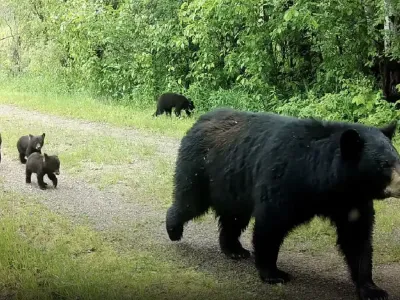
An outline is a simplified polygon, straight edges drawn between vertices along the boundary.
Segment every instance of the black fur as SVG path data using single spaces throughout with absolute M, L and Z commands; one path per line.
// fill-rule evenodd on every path
M 164 112 L 171 117 L 172 108 L 175 107 L 175 116 L 180 117 L 182 108 L 186 113 L 188 117 L 195 108 L 194 104 L 192 100 L 182 95 L 174 93 L 165 93 L 160 96 L 157 103 L 157 109 L 153 116 L 157 116 L 163 114 Z
M 50 180 L 52 180 L 54 186 L 56 189 L 58 182 L 56 175 L 60 175 L 60 161 L 57 155 L 49 156 L 45 152 L 43 156 L 37 152 L 33 152 L 28 158 L 26 165 L 26 183 L 31 183 L 31 177 L 32 173 L 37 173 L 37 179 L 40 189 L 46 189 L 47 183 L 44 182 L 44 175 L 47 175 Z
M 383 129 L 355 124 L 292 118 L 269 113 L 240 112 L 229 109 L 219 109 L 201 116 L 182 140 L 177 159 L 174 180 L 174 202 L 167 212 L 166 228 L 171 240 L 176 241 L 181 239 L 186 222 L 202 215 L 212 208 L 219 218 L 220 235 L 219 240 L 222 252 L 233 259 L 250 257 L 250 252 L 243 248 L 239 240 L 241 234 L 246 228 L 252 215 L 256 218 L 253 236 L 256 266 L 263 281 L 270 283 L 283 283 L 289 281 L 290 275 L 276 267 L 280 247 L 284 239 L 291 230 L 317 216 L 329 218 L 336 227 L 338 236 L 337 242 L 345 258 L 361 299 L 387 299 L 387 293 L 375 285 L 372 278 L 372 233 L 374 221 L 373 199 L 385 199 L 384 190 L 391 180 L 392 169 L 399 166 L 400 157 L 390 141 L 397 126 L 392 124 Z M 350 220 L 349 215 L 354 209 L 359 212 L 358 220 Z
M 44 144 L 45 134 L 44 132 L 42 135 L 34 136 L 30 134 L 25 136 L 20 137 L 20 138 L 17 143 L 17 147 L 19 154 L 19 158 L 22 164 L 26 163 L 26 158 L 28 158 L 29 157 L 31 153 L 37 152 L 41 154 L 41 150 Z

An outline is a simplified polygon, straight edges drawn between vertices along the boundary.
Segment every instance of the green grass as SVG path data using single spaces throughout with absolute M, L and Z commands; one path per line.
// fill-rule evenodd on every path
M 88 227 L 74 225 L 68 220 L 49 211 L 38 203 L 34 198 L 14 193 L 3 192 L 0 198 L 1 224 L 0 231 L 0 298 L 5 299 L 81 299 L 205 299 L 216 296 L 226 299 L 240 299 L 240 292 L 234 291 L 233 284 L 218 283 L 212 276 L 162 260 L 162 256 L 153 253 L 132 249 L 128 251 L 117 251 L 112 245 Z
M 155 103 L 153 108 L 144 108 L 140 111 L 138 107 L 120 105 L 109 102 L 99 101 L 87 96 L 76 97 L 72 96 L 62 96 L 55 94 L 36 94 L 21 92 L 16 92 L 0 89 L 0 104 L 10 104 L 23 108 L 61 116 L 98 122 L 103 122 L 122 127 L 132 127 L 143 131 L 161 134 L 172 137 L 182 137 L 194 122 L 195 118 L 188 118 L 184 117 L 179 119 L 174 116 L 170 118 L 164 115 L 157 118 L 151 117 L 155 110 Z

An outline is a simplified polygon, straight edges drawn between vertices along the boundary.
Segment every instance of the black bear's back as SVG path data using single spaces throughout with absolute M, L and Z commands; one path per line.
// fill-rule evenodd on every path
M 171 109 L 172 107 L 181 106 L 186 103 L 188 106 L 189 102 L 188 99 L 184 96 L 179 94 L 173 93 L 164 93 L 159 97 L 157 105 L 160 108 L 167 109 Z
M 41 154 L 37 152 L 33 152 L 32 155 L 31 153 L 27 159 L 26 165 L 26 169 L 32 171 L 30 172 L 36 173 L 41 169 L 43 168 L 43 163 L 44 165 L 43 159 L 44 159 L 42 155 Z
M 361 131 L 369 130 L 363 125 L 320 121 L 312 119 L 301 119 L 270 113 L 264 113 L 242 112 L 227 108 L 221 108 L 202 115 L 182 139 L 177 166 L 180 170 L 188 165 L 195 166 L 195 172 L 204 173 L 210 183 L 211 189 L 214 193 L 215 198 L 234 195 L 237 199 L 231 199 L 231 203 L 240 202 L 253 197 L 254 193 L 258 193 L 259 189 L 280 190 L 285 185 L 284 193 L 295 193 L 318 197 L 319 192 L 325 191 L 337 177 L 336 170 L 341 167 L 338 159 L 340 154 L 339 141 L 341 133 L 347 128 L 357 128 Z

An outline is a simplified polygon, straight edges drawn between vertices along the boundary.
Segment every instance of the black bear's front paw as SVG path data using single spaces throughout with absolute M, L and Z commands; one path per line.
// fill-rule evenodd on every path
M 365 284 L 365 285 L 359 288 L 358 291 L 358 295 L 360 300 L 387 300 L 390 298 L 389 297 L 388 293 L 384 290 L 378 287 L 374 284 Z
M 170 226 L 172 227 L 167 227 L 167 232 L 169 237 L 171 241 L 177 241 L 181 240 L 183 233 L 183 226 L 173 226 L 175 227 Z
M 184 228 L 183 224 L 180 220 L 179 216 L 176 212 L 176 210 L 175 206 L 171 206 L 168 210 L 167 212 L 166 219 L 166 229 L 169 237 L 171 241 L 177 241 L 181 240 L 183 233 Z
M 47 186 L 46 188 L 46 185 L 42 185 L 44 186 L 40 186 L 41 191 L 42 190 L 46 190 Z
M 240 246 L 241 247 L 237 247 L 234 249 L 222 249 L 223 253 L 228 257 L 235 260 L 244 259 L 246 259 L 250 257 L 250 251 L 247 250 Z
M 279 284 L 279 283 L 283 284 L 289 282 L 291 278 L 290 274 L 287 273 L 276 268 L 277 269 L 271 270 L 259 270 L 259 275 L 262 281 L 263 281 L 269 284 Z

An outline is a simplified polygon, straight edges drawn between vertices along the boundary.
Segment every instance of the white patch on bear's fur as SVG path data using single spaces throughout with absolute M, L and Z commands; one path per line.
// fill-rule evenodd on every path
M 348 220 L 351 222 L 354 222 L 358 220 L 360 217 L 360 211 L 357 209 L 353 209 L 349 212 L 348 216 Z

